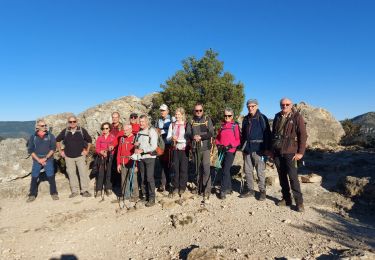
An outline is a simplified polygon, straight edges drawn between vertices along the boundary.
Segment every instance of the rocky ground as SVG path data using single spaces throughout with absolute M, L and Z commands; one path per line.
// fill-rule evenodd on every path
M 0 188 L 0 259 L 7 259 L 337 259 L 347 257 L 347 259 L 375 259 L 375 232 L 373 215 L 362 211 L 352 211 L 356 201 L 342 196 L 326 186 L 325 180 L 332 181 L 323 174 L 323 183 L 303 183 L 302 187 L 305 198 L 305 213 L 299 213 L 287 207 L 279 207 L 274 204 L 280 197 L 280 189 L 275 178 L 269 184 L 266 201 L 261 202 L 254 198 L 238 199 L 239 178 L 233 180 L 236 191 L 225 200 L 220 200 L 213 194 L 208 204 L 202 205 L 200 197 L 187 193 L 180 199 L 176 198 L 172 199 L 165 194 L 158 193 L 157 204 L 151 208 L 145 208 L 141 202 L 129 210 L 120 208 L 115 196 L 107 197 L 102 202 L 100 198 L 69 198 L 68 180 L 61 174 L 57 174 L 60 201 L 53 201 L 48 194 L 48 183 L 41 182 L 38 199 L 32 203 L 26 203 L 26 196 L 30 177 L 2 184 Z M 274 176 L 274 170 L 269 168 L 267 175 Z M 312 153 L 306 158 L 314 158 L 319 155 Z

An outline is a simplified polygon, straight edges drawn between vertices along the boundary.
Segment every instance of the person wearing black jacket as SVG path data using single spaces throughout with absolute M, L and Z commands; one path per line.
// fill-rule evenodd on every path
M 89 190 L 89 177 L 88 168 L 86 162 L 86 157 L 91 146 L 92 140 L 86 129 L 78 126 L 78 122 L 76 116 L 70 116 L 68 119 L 68 127 L 60 132 L 56 139 L 57 143 L 57 147 L 62 157 L 65 158 L 66 166 L 66 170 L 68 174 L 72 194 L 68 197 L 71 198 L 78 196 L 80 191 L 80 185 L 81 187 L 83 197 L 91 197 Z M 76 168 L 78 168 L 80 183 L 77 177 Z M 60 145 L 63 140 L 64 148 Z
M 197 182 L 198 188 L 198 193 L 202 194 L 204 198 L 204 201 L 208 200 L 211 192 L 211 186 L 210 163 L 210 152 L 212 145 L 212 138 L 214 134 L 214 129 L 212 121 L 210 118 L 204 115 L 203 105 L 199 103 L 194 106 L 194 116 L 191 122 L 187 124 L 186 131 L 186 137 L 190 140 L 191 144 L 191 148 L 193 152 L 193 157 L 196 167 Z M 203 167 L 203 173 L 201 170 Z

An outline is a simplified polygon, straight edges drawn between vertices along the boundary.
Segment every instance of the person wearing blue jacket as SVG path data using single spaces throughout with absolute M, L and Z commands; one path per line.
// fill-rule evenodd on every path
M 36 123 L 36 131 L 30 138 L 28 142 L 28 151 L 31 156 L 33 161 L 32 168 L 31 178 L 30 191 L 27 202 L 31 202 L 35 200 L 37 195 L 38 187 L 38 181 L 40 174 L 41 169 L 44 168 L 50 187 L 50 193 L 53 200 L 57 200 L 59 199 L 57 190 L 56 185 L 54 173 L 54 162 L 53 155 L 56 148 L 56 140 L 53 134 L 47 131 L 47 125 L 43 119 L 39 119 Z
M 270 126 L 268 122 L 268 118 L 259 111 L 258 106 L 258 101 L 255 99 L 248 99 L 247 104 L 249 113 L 244 117 L 242 125 L 241 145 L 243 153 L 244 163 L 244 169 L 246 180 L 246 186 L 239 198 L 245 198 L 254 196 L 254 186 L 253 169 L 255 166 L 259 180 L 259 189 L 260 195 L 258 199 L 262 201 L 266 199 L 265 172 L 265 157 L 270 154 L 271 136 Z

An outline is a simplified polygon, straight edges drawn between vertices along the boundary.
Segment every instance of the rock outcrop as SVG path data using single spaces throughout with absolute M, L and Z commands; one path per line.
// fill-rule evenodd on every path
M 19 178 L 23 177 L 31 172 L 31 168 L 32 162 L 31 158 L 27 158 L 28 156 L 26 145 L 27 141 L 22 138 L 17 139 L 6 139 L 0 142 L 0 183 L 13 180 Z
M 311 148 L 317 148 L 330 149 L 338 146 L 342 137 L 346 134 L 345 133 L 339 121 L 334 118 L 331 113 L 326 110 L 322 108 L 315 108 L 302 102 L 296 105 L 297 110 L 301 113 L 305 120 L 308 136 L 307 145 Z
M 100 130 L 101 123 L 106 122 L 111 122 L 111 116 L 112 112 L 117 111 L 120 113 L 122 123 L 123 122 L 128 122 L 128 120 L 130 113 L 135 112 L 139 114 L 148 114 L 149 111 L 152 105 L 152 98 L 154 94 L 150 94 L 142 98 L 140 98 L 133 96 L 127 96 L 108 102 L 92 107 L 77 115 L 79 124 L 83 127 L 87 129 L 89 133 L 95 140 Z M 72 115 L 72 113 L 61 113 L 61 114 L 45 116 L 45 120 L 49 127 L 52 127 L 52 133 L 56 135 L 60 133 L 66 126 L 68 116 Z

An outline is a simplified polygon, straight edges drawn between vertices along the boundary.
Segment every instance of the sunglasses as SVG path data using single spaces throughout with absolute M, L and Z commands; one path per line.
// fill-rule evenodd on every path
M 280 104 L 281 107 L 287 107 L 291 105 L 290 103 L 288 104 Z
M 76 123 L 78 121 L 67 121 L 70 123 Z
M 249 105 L 248 107 L 252 108 L 256 107 L 256 105 Z
M 224 115 L 225 118 L 229 118 L 233 116 L 231 115 Z
M 204 110 L 195 110 L 195 112 L 202 112 Z
M 46 127 L 48 125 L 44 124 L 46 125 L 39 125 L 39 127 Z
M 131 116 L 130 119 L 137 119 L 139 117 L 137 116 Z
M 106 127 L 108 128 L 101 128 L 101 130 L 108 130 L 110 128 Z

